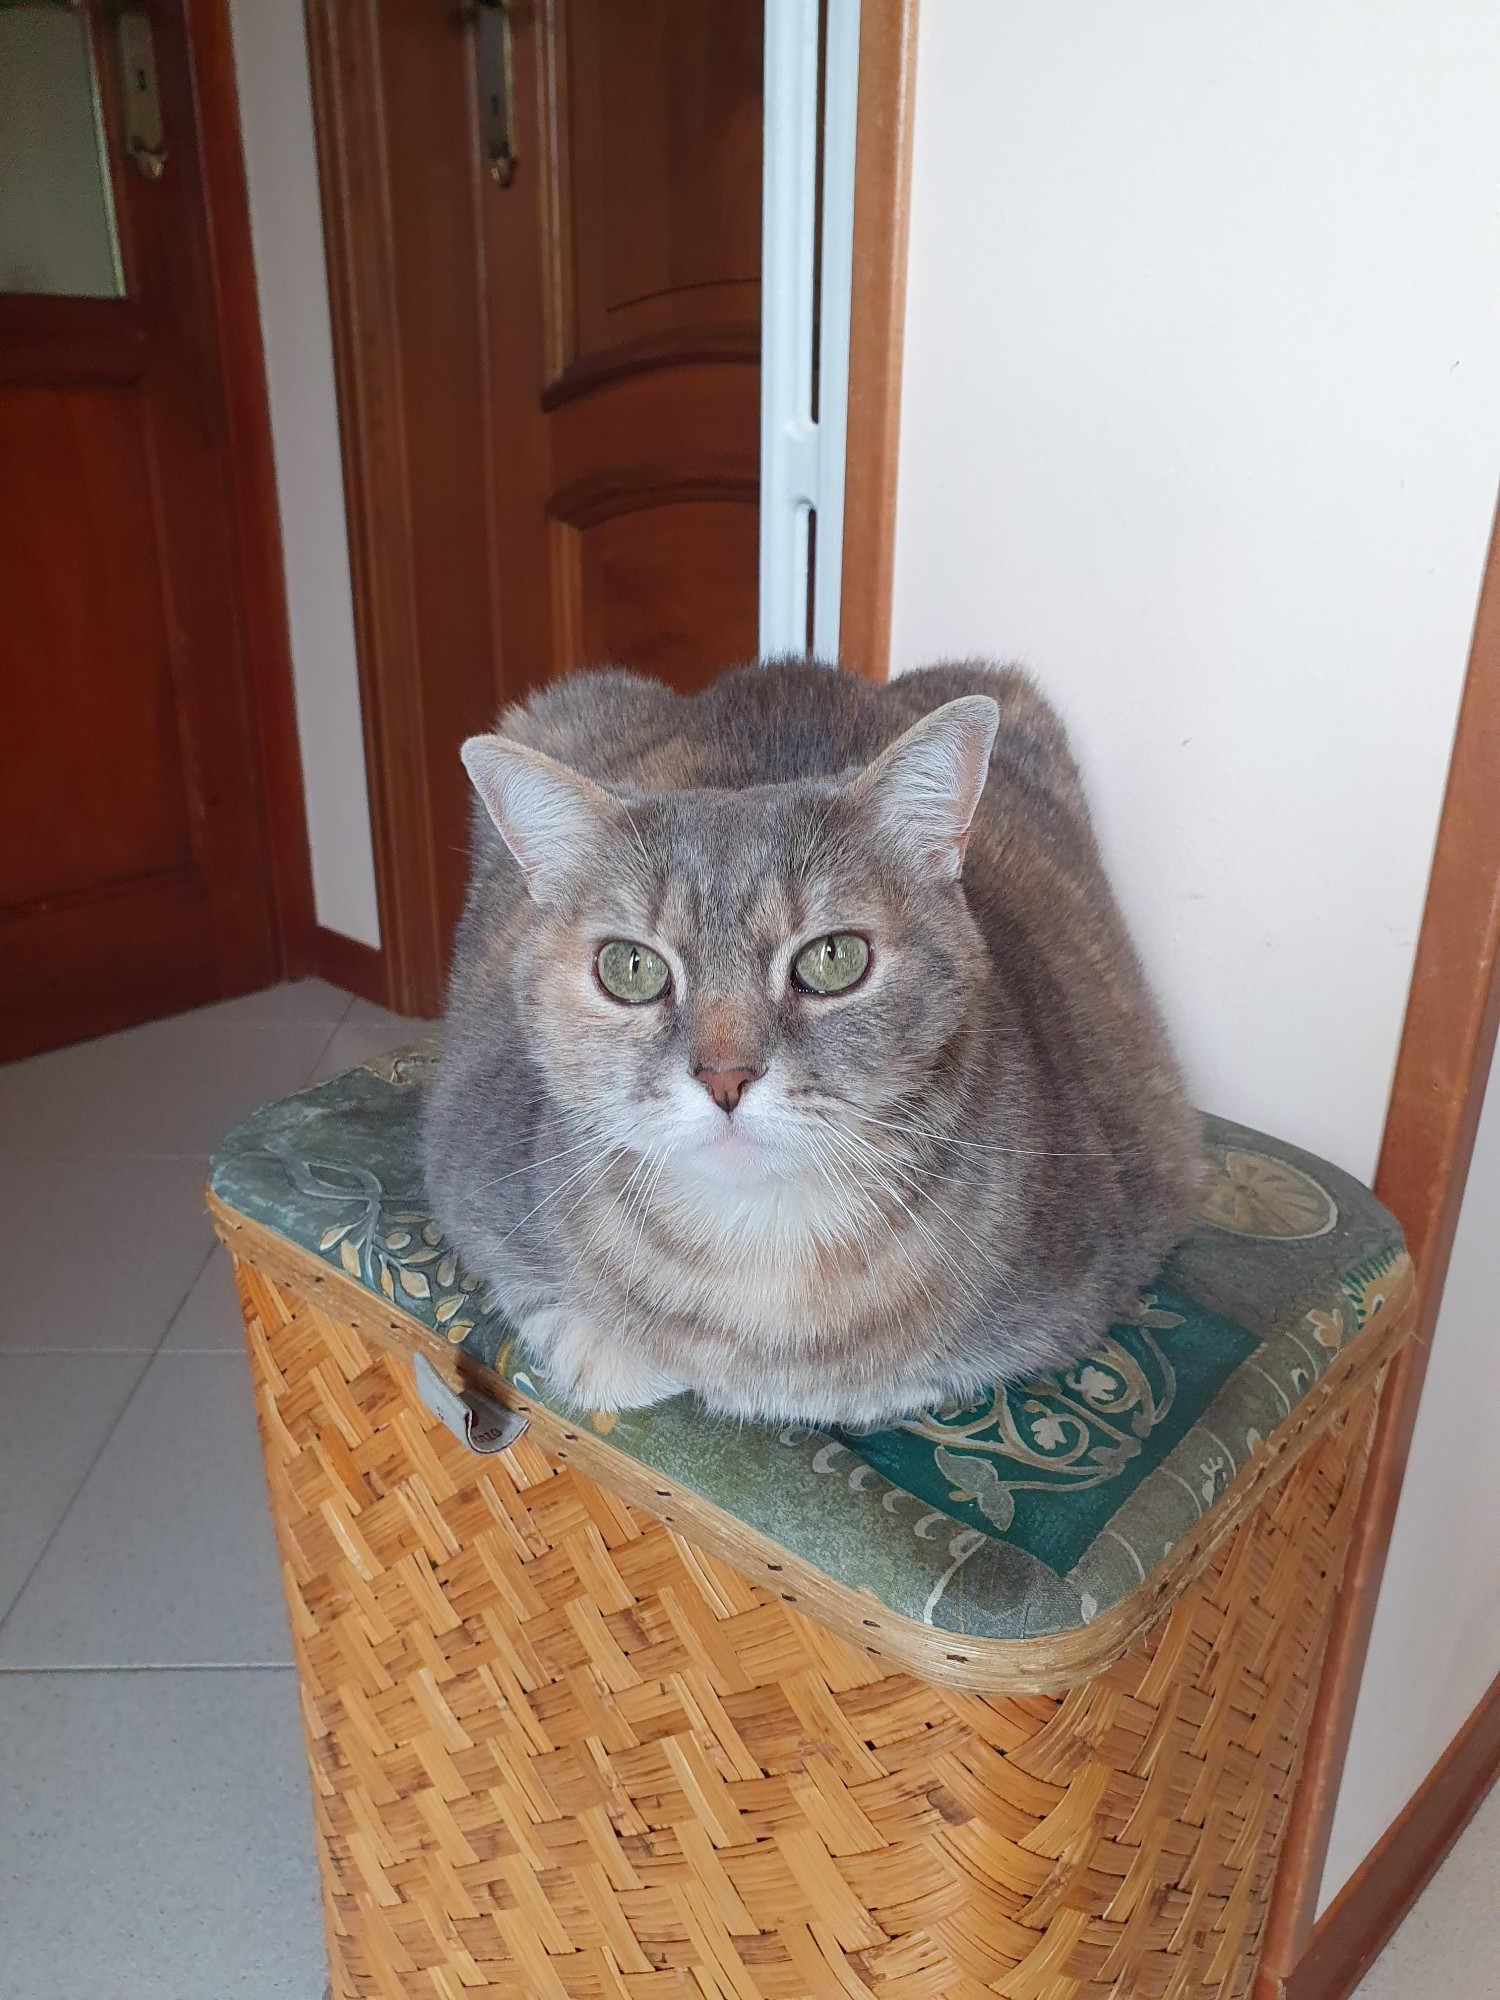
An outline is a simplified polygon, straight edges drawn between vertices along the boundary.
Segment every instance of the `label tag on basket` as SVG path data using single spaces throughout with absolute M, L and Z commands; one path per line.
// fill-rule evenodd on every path
M 484 1454 L 500 1451 L 515 1443 L 528 1427 L 528 1417 L 475 1389 L 456 1390 L 448 1385 L 425 1355 L 414 1356 L 414 1372 L 417 1391 L 422 1401 L 469 1450 Z

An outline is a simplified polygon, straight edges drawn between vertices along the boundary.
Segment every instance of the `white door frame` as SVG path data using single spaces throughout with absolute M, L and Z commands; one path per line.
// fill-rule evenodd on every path
M 763 155 L 760 545 L 759 635 L 761 658 L 812 655 L 830 664 L 838 659 L 848 395 L 860 0 L 827 0 L 820 243 L 818 206 L 819 0 L 765 0 L 764 150 Z

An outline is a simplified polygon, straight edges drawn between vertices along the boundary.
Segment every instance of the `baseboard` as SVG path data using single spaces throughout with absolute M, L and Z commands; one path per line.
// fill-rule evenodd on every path
M 377 1005 L 385 1006 L 387 992 L 384 956 L 380 950 L 319 925 L 312 934 L 312 969 L 321 978 Z
M 1313 1927 L 1308 1943 L 1281 1989 L 1283 2000 L 1346 2000 L 1390 1939 L 1500 1774 L 1500 1680 L 1498 1676 L 1411 1800 Z

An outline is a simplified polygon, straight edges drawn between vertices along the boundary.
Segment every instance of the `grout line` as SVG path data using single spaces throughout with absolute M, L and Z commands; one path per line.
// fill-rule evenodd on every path
M 0 1677 L 46 1677 L 64 1674 L 123 1674 L 189 1672 L 264 1672 L 296 1674 L 294 1663 L 250 1662 L 196 1662 L 106 1663 L 53 1664 L 44 1666 L 0 1663 Z
M 117 1350 L 77 1349 L 6 1349 L 10 1352 L 91 1354 L 102 1352 L 140 1356 L 140 1371 L 36 1556 L 0 1616 L 1 1636 L 71 1515 L 73 1509 L 137 1397 L 171 1329 L 211 1259 L 217 1242 L 211 1239 L 175 1305 L 168 1312 L 152 1347 Z M 206 1177 L 209 1155 L 198 1150 L 179 1153 L 124 1153 L 112 1150 L 101 1153 L 41 1153 L 28 1148 L 12 1156 L 0 1149 L 0 1161 L 36 1159 L 83 1159 L 113 1161 L 133 1159 L 180 1159 L 201 1161 Z M 351 994 L 320 1044 L 319 1051 L 301 1087 L 311 1082 L 333 1039 L 356 1002 Z M 0 1671 L 148 1671 L 173 1669 L 110 1667 L 61 1666 L 33 1669 L 11 1669 L 0 1664 Z M 184 1349 L 179 1352 L 222 1353 L 238 1351 L 226 1349 Z M 279 1027 L 286 1024 L 273 1020 L 241 1025 Z
M 212 1257 L 216 1243 L 211 1242 L 174 1307 L 169 1312 L 154 1345 L 149 1350 L 127 1349 L 122 1352 L 142 1355 L 141 1368 L 113 1421 L 105 1432 L 92 1459 L 84 1470 L 36 1557 L 0 1617 L 0 1638 L 67 1521 L 83 1490 L 91 1478 L 142 1387 L 167 1335 Z
M 33 1561 L 0 1617 L 0 1638 L 63 1527 L 79 1497 L 137 1394 L 154 1358 L 155 1351 L 126 1350 L 141 1357 L 141 1367 L 117 1414 L 105 1433 L 93 1458 L 82 1472 L 76 1485 Z
M 119 1164 L 143 1161 L 196 1161 L 202 1164 L 206 1172 L 212 1153 L 204 1150 L 156 1151 L 145 1149 L 110 1149 L 95 1151 L 74 1149 L 57 1151 L 28 1146 L 12 1152 L 0 1142 L 0 1165 L 19 1166 L 32 1161 Z
M 234 1347 L 186 1346 L 178 1345 L 169 1349 L 164 1346 L 159 1352 L 159 1358 L 169 1361 L 184 1357 L 246 1358 L 243 1344 Z
M 338 1019 L 331 1028 L 304 1080 L 303 1088 L 309 1087 L 313 1082 L 332 1043 L 339 1030 L 345 1023 L 355 1003 L 355 996 L 351 995 Z
M 151 1352 L 153 1359 L 159 1354 L 170 1330 L 180 1316 L 192 1292 L 203 1275 L 212 1259 L 217 1243 L 216 1239 L 210 1245 L 203 1258 L 195 1270 L 191 1281 L 175 1307 L 171 1311 Z
M 153 1362 L 161 1355 L 167 1337 L 211 1259 L 218 1242 L 211 1238 L 178 1300 L 167 1313 L 151 1347 L 119 1349 L 4 1348 L 4 1353 L 43 1353 L 55 1356 L 105 1353 L 140 1357 L 139 1372 L 41 1547 L 0 1616 L 1 1635 L 42 1566 L 146 1380 Z M 57 1160 L 80 1159 L 116 1162 L 132 1160 L 199 1160 L 206 1175 L 210 1154 L 195 1150 L 165 1153 L 109 1150 L 99 1153 L 68 1151 L 54 1154 L 28 1148 L 12 1154 L 0 1147 L 0 1164 L 39 1159 Z M 351 994 L 327 1032 L 302 1087 L 311 1081 L 337 1032 L 355 1004 Z M 0 1664 L 0 1672 L 147 1671 L 174 1669 L 71 1666 L 13 1670 Z M 279 1020 L 241 1023 L 245 1026 L 277 1028 L 287 1025 Z M 235 1349 L 182 1349 L 181 1353 L 233 1353 Z M 208 1667 L 204 1670 L 234 1670 L 228 1663 L 224 1668 Z M 266 1670 L 283 1670 L 264 1663 Z
M 152 1352 L 153 1359 L 162 1352 L 166 1339 L 182 1314 L 189 1299 L 213 1258 L 215 1250 L 219 1247 L 216 1237 L 194 1274 L 191 1284 L 169 1316 Z
M 10 1358 L 44 1356 L 52 1358 L 126 1358 L 137 1355 L 148 1361 L 158 1349 L 151 1346 L 128 1346 L 118 1347 L 58 1345 L 38 1346 L 19 1345 L 0 1335 L 0 1362 Z

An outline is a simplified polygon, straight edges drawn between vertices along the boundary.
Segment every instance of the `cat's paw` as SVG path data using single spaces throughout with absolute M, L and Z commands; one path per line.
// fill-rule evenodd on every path
M 540 1362 L 549 1386 L 571 1403 L 588 1410 L 609 1411 L 646 1406 L 682 1392 L 684 1385 L 644 1356 L 628 1348 L 588 1320 L 564 1308 L 548 1308 L 528 1315 L 519 1326 L 524 1341 Z

